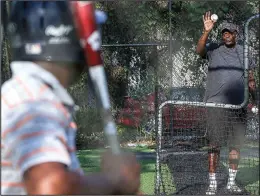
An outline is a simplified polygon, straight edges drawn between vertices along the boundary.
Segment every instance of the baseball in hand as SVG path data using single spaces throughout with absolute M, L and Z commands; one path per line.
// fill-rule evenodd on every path
M 214 23 L 215 22 L 218 20 L 218 16 L 216 14 L 212 14 L 214 15 L 211 15 L 211 19 Z
M 256 114 L 258 113 L 258 108 L 257 107 L 253 107 L 252 110 L 253 113 Z

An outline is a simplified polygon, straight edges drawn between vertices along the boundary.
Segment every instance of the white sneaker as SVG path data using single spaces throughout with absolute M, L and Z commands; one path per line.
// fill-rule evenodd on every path
M 217 191 L 217 186 L 215 185 L 210 184 L 206 192 L 206 195 L 216 195 Z
M 228 191 L 235 193 L 240 193 L 243 191 L 234 183 L 232 184 L 228 183 L 226 188 L 227 188 Z

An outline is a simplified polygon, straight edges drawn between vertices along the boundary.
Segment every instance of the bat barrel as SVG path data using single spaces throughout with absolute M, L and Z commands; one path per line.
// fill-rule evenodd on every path
M 95 16 L 95 11 L 94 4 L 89 1 L 72 1 L 71 4 L 74 18 L 77 29 L 84 52 L 86 59 L 86 63 L 88 67 L 89 71 L 90 78 L 93 84 L 96 95 L 100 105 L 99 105 L 102 118 L 104 126 L 104 130 L 111 148 L 112 152 L 116 154 L 120 153 L 120 146 L 117 137 L 117 131 L 115 123 L 112 116 L 109 96 L 107 84 L 103 63 L 101 57 L 101 38 L 100 33 L 97 26 Z

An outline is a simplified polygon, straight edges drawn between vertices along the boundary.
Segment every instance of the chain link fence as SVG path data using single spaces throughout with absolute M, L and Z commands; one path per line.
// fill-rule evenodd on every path
M 209 10 L 218 15 L 219 19 L 209 37 L 209 42 L 220 43 L 221 39 L 220 27 L 226 22 L 232 22 L 238 25 L 239 29 L 238 43 L 244 44 L 244 29 L 246 21 L 252 16 L 259 13 L 259 1 L 178 1 L 164 0 L 146 1 L 138 0 L 134 1 L 123 0 L 119 1 L 97 1 L 96 6 L 100 9 L 106 11 L 108 15 L 108 22 L 102 26 L 103 58 L 108 80 L 114 118 L 117 124 L 120 142 L 123 147 L 139 146 L 146 145 L 155 148 L 157 159 L 153 158 L 155 166 L 155 194 L 204 194 L 208 182 L 207 169 L 207 141 L 204 136 L 206 132 L 206 112 L 208 108 L 202 104 L 186 104 L 190 102 L 203 102 L 208 62 L 200 58 L 195 52 L 197 43 L 203 31 L 202 15 Z M 80 80 L 69 90 L 79 107 L 75 117 L 78 126 L 77 139 L 77 148 L 81 151 L 86 151 L 92 155 L 88 150 L 106 147 L 102 124 L 91 85 L 87 73 L 80 78 Z M 245 118 L 247 124 L 245 145 L 241 150 L 240 172 L 238 174 L 238 181 L 245 194 L 259 194 L 259 179 L 258 175 L 259 167 L 259 117 L 248 109 L 248 114 Z M 249 26 L 249 55 L 254 61 L 257 66 L 254 73 L 258 90 L 259 88 L 259 19 L 254 19 Z M 228 155 L 227 148 L 222 148 L 217 174 L 220 181 L 220 189 L 227 179 Z M 10 71 L 8 67 L 8 50 L 4 45 L 2 61 L 2 81 L 6 80 Z M 97 162 L 92 162 L 79 156 L 83 167 L 90 169 L 96 166 Z M 162 111 L 162 116 L 158 115 L 160 107 L 165 101 L 185 101 L 185 104 L 166 104 Z M 223 116 L 226 121 L 232 121 L 224 112 Z M 220 190 L 219 194 L 227 194 Z M 259 90 L 256 98 L 259 100 Z M 249 96 L 249 103 L 253 99 Z
M 197 42 L 203 30 L 202 14 L 209 10 L 219 15 L 219 19 L 209 38 L 209 42 L 221 43 L 221 26 L 228 22 L 236 23 L 239 29 L 238 43 L 244 45 L 244 27 L 247 19 L 258 12 L 257 3 L 243 2 L 226 2 L 158 1 L 101 1 L 96 6 L 105 11 L 109 14 L 109 20 L 103 27 L 103 57 L 108 75 L 109 87 L 112 99 L 114 117 L 118 125 L 118 133 L 122 146 L 134 146 L 147 143 L 155 145 L 157 154 L 155 188 L 155 194 L 204 194 L 208 185 L 207 140 L 205 140 L 207 107 L 203 105 L 208 62 L 200 58 L 195 52 Z M 249 111 L 245 119 L 247 123 L 246 142 L 242 152 L 242 157 L 240 163 L 241 171 L 238 175 L 238 181 L 245 194 L 257 194 L 259 179 L 243 177 L 244 172 L 257 170 L 259 166 L 258 144 L 259 138 L 259 127 L 257 115 Z M 94 101 L 87 105 L 86 100 L 94 100 L 90 90 L 83 98 L 87 106 L 83 113 L 79 124 L 83 125 L 78 134 L 79 144 L 85 144 L 80 148 L 87 149 L 93 141 L 95 146 L 105 146 L 102 129 L 101 121 L 90 119 L 86 122 L 86 116 L 99 116 L 95 109 Z M 249 30 L 249 55 L 259 67 L 259 53 L 258 42 L 259 25 L 255 20 L 250 23 Z M 227 178 L 228 158 L 228 151 L 225 146 L 221 152 L 221 156 L 216 174 L 219 181 L 219 194 L 225 194 L 224 185 Z M 167 105 L 163 108 L 162 117 L 161 137 L 157 136 L 160 122 L 159 109 L 161 104 L 168 100 L 185 101 L 187 104 Z M 225 110 L 222 116 L 225 122 L 233 122 Z M 255 70 L 255 77 L 259 88 L 259 78 L 257 74 L 258 66 Z M 202 102 L 200 104 L 190 106 L 187 102 Z M 230 124 L 223 124 L 225 129 L 231 129 Z M 241 10 L 241 6 L 245 6 L 245 10 Z M 80 140 L 81 132 L 84 139 Z M 82 92 L 75 89 L 78 94 Z M 86 138 L 85 132 L 89 133 Z M 85 113 L 88 109 L 90 113 Z

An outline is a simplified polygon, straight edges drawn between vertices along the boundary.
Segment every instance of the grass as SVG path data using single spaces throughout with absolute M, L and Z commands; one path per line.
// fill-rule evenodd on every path
M 258 195 L 260 193 L 256 189 L 257 185 L 259 188 L 259 158 L 247 158 L 240 161 L 239 171 L 237 175 L 237 180 L 243 183 L 247 191 L 254 195 Z M 141 168 L 141 190 L 144 194 L 148 194 L 150 195 L 154 194 L 155 174 L 155 159 L 150 158 L 148 159 L 140 160 Z M 89 173 L 96 172 L 100 171 L 100 156 L 104 149 L 93 149 L 89 150 L 80 150 L 77 155 L 81 163 L 82 168 L 84 169 L 85 173 Z M 154 149 L 150 149 L 146 147 L 139 146 L 134 148 L 124 148 L 123 150 L 127 151 L 136 152 L 154 152 Z M 171 175 L 167 175 L 168 179 L 164 179 L 166 183 L 166 181 L 170 184 L 173 180 Z M 167 165 L 162 164 L 161 168 L 165 171 L 169 170 Z M 173 188 L 175 186 L 170 186 Z M 170 191 L 174 192 L 175 190 Z M 170 170 L 168 173 L 170 174 Z
M 144 160 L 140 161 L 141 166 L 142 170 L 141 175 L 141 190 L 144 194 L 148 194 L 150 195 L 154 194 L 154 190 L 155 172 L 155 160 L 149 159 L 148 160 Z
M 259 158 L 245 158 L 240 161 L 239 168 L 237 175 L 237 181 L 245 187 L 245 189 L 253 195 L 259 195 Z M 225 163 L 221 163 L 224 165 L 227 167 L 229 166 Z
M 100 156 L 104 150 L 105 149 L 95 149 L 91 150 L 82 150 L 78 151 L 77 155 L 80 161 L 81 165 L 84 170 L 86 174 L 89 173 L 96 172 L 100 171 Z M 147 160 L 142 160 L 140 161 L 141 167 L 141 191 L 146 194 L 154 194 L 154 189 L 155 169 L 155 160 L 153 159 L 145 159 Z M 146 147 L 138 147 L 134 148 L 124 148 L 123 150 L 127 151 L 136 152 L 154 152 L 154 150 Z

